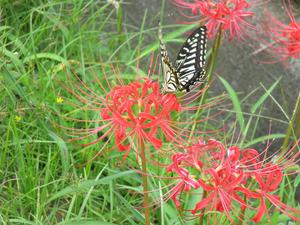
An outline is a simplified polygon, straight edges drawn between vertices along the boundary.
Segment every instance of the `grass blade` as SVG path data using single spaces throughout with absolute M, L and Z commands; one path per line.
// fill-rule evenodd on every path
M 239 124 L 242 131 L 243 133 L 244 131 L 244 118 L 243 113 L 241 107 L 241 105 L 236 92 L 235 91 L 227 81 L 221 77 L 219 77 L 221 81 L 229 95 L 233 104 L 234 110 L 235 110 L 237 119 Z
M 70 222 L 64 223 L 60 223 L 57 225 L 117 225 L 112 223 L 96 220 L 79 220 L 77 221 Z
M 271 93 L 277 85 L 281 79 L 278 80 L 267 90 L 265 94 L 261 96 L 257 102 L 252 106 L 250 111 L 252 114 L 256 112 L 257 109 L 261 106 Z
M 246 148 L 258 143 L 261 143 L 267 140 L 274 139 L 284 138 L 285 136 L 285 134 L 277 133 L 278 134 L 273 134 L 267 135 L 254 139 L 253 139 L 249 142 L 246 144 L 242 146 L 245 148 Z
M 48 203 L 58 198 L 62 197 L 66 195 L 72 194 L 77 192 L 81 192 L 90 188 L 94 186 L 99 185 L 109 184 L 109 182 L 113 180 L 121 177 L 125 177 L 137 172 L 130 170 L 129 171 L 121 172 L 114 175 L 108 176 L 98 180 L 88 180 L 69 186 L 63 189 L 55 194 L 49 199 L 47 203 Z
M 174 40 L 174 39 L 179 37 L 184 33 L 188 31 L 197 26 L 198 25 L 193 24 L 192 25 L 188 25 L 181 27 L 180 28 L 175 30 L 175 31 L 168 34 L 164 37 L 164 42 L 166 43 Z M 127 65 L 129 65 L 133 63 L 138 59 L 140 59 L 148 55 L 157 50 L 159 46 L 158 41 L 157 39 L 156 41 L 147 46 L 140 54 L 138 57 L 128 62 Z

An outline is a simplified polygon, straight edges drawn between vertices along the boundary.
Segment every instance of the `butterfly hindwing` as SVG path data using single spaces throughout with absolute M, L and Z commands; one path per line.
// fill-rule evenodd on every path
M 177 72 L 175 68 L 170 61 L 168 55 L 166 47 L 162 39 L 162 35 L 161 30 L 159 25 L 159 37 L 160 43 L 161 59 L 162 69 L 164 80 L 163 86 L 163 90 L 166 92 L 173 92 L 177 91 L 179 85 Z

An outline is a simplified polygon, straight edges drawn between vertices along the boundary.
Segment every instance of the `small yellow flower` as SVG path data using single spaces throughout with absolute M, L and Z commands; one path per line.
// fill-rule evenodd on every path
M 15 117 L 15 121 L 18 122 L 20 122 L 22 118 L 21 116 L 16 115 Z
M 57 97 L 56 100 L 56 101 L 58 104 L 62 104 L 64 101 L 65 100 L 61 97 Z

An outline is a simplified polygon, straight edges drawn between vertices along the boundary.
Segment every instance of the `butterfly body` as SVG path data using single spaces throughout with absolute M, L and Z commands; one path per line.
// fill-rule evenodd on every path
M 203 27 L 198 28 L 188 37 L 186 41 L 181 48 L 178 54 L 175 62 L 175 66 L 173 66 L 169 59 L 166 47 L 162 40 L 161 30 L 159 30 L 160 47 L 161 55 L 162 70 L 164 75 L 163 91 L 168 93 L 173 92 L 180 91 L 184 91 L 188 92 L 194 86 L 198 84 L 204 80 L 205 72 L 205 58 L 206 50 L 207 30 L 205 26 L 201 26 Z

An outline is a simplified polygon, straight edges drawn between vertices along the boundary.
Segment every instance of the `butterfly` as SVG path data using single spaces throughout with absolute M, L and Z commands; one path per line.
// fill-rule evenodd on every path
M 198 28 L 190 35 L 182 46 L 179 52 L 175 61 L 175 65 L 173 66 L 169 59 L 166 47 L 162 39 L 161 27 L 159 24 L 159 34 L 158 34 L 160 42 L 161 61 L 164 80 L 163 87 L 163 92 L 168 93 L 179 91 L 184 91 L 189 92 L 192 87 L 204 81 L 205 75 L 205 60 L 206 50 L 207 34 L 207 30 L 206 26 L 202 26 Z

